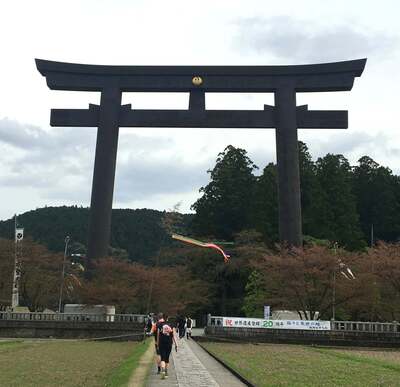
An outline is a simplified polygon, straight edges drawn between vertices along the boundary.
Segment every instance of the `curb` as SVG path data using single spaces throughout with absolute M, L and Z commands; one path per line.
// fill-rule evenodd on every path
M 192 337 L 196 343 L 197 344 L 209 355 L 213 358 L 219 363 L 236 377 L 243 383 L 247 386 L 250 387 L 257 387 L 245 378 L 239 373 L 215 355 L 209 351 L 202 345 L 198 342 L 197 338 Z

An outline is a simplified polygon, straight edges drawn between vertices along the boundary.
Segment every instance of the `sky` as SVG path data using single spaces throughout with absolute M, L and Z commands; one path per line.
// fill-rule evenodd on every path
M 400 135 L 398 90 L 400 85 L 400 2 L 392 0 L 337 1 L 333 2 L 284 0 L 276 1 L 241 0 L 163 1 L 141 0 L 52 0 L 24 1 L 14 0 L 0 2 L 1 69 L 0 83 L 0 219 L 7 219 L 16 214 L 46 206 L 71 205 L 88 206 L 90 202 L 96 135 L 96 128 L 50 128 L 50 108 L 87 108 L 89 103 L 99 103 L 99 93 L 58 91 L 49 90 L 35 66 L 34 58 L 77 63 L 127 65 L 275 65 L 319 63 L 364 58 L 369 58 L 363 75 L 355 80 L 353 91 L 330 93 L 302 93 L 297 95 L 297 105 L 308 104 L 310 109 L 349 110 L 349 130 L 299 130 L 299 139 L 306 142 L 314 159 L 329 153 L 343 154 L 353 165 L 365 154 L 400 175 Z M 113 208 L 150 208 L 166 210 L 181 202 L 181 211 L 188 211 L 200 194 L 198 190 L 209 182 L 208 169 L 213 168 L 218 154 L 228 145 L 244 148 L 261 171 L 268 163 L 276 161 L 274 129 L 217 129 L 121 128 L 120 132 Z M 206 109 L 263 109 L 264 104 L 274 105 L 273 94 L 206 94 Z M 185 93 L 123 93 L 123 103 L 131 103 L 133 108 L 187 109 L 189 96 Z

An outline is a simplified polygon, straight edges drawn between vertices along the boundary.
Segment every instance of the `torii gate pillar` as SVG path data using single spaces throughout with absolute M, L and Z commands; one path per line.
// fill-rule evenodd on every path
M 279 215 L 279 234 L 280 240 L 294 246 L 302 246 L 302 228 L 300 182 L 297 125 L 296 100 L 296 93 L 293 87 L 280 87 L 275 92 L 276 132 L 276 149 L 278 173 L 278 193 Z
M 88 257 L 104 257 L 108 255 L 108 248 L 110 239 L 113 196 L 119 131 L 119 118 L 121 102 L 121 92 L 119 88 L 113 86 L 104 89 L 101 93 L 101 97 L 94 168 L 88 234 Z

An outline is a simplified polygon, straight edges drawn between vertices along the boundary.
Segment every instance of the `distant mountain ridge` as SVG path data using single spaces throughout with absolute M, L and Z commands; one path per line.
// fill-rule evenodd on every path
M 151 259 L 158 251 L 162 243 L 168 245 L 170 241 L 161 225 L 162 219 L 166 212 L 149 209 L 112 209 L 112 216 L 111 238 L 110 245 L 117 250 L 126 250 L 129 260 L 144 263 L 150 263 Z M 74 206 L 63 206 L 59 207 L 46 207 L 26 212 L 18 216 L 18 224 L 25 229 L 25 235 L 46 246 L 51 250 L 60 252 L 64 251 L 65 237 L 69 236 L 71 240 L 71 250 L 78 248 L 83 249 L 87 242 L 87 237 L 89 214 L 89 208 Z M 14 239 L 14 218 L 0 222 L 0 237 Z M 188 225 L 193 215 L 189 214 L 182 214 L 183 224 Z

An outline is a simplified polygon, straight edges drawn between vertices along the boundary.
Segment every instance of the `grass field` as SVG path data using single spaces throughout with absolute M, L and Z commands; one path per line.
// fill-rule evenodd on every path
M 65 387 L 76 386 L 124 386 L 128 381 L 130 375 L 141 355 L 147 347 L 149 343 L 113 342 L 67 341 L 26 341 L 0 342 L 0 386 L 61 386 Z
M 348 349 L 327 348 L 293 345 L 259 344 L 202 343 L 209 351 L 216 355 L 246 378 L 257 386 L 396 386 L 400 386 L 400 351 L 396 350 Z

